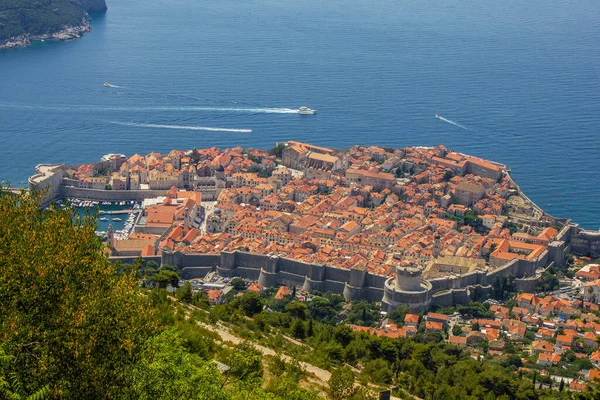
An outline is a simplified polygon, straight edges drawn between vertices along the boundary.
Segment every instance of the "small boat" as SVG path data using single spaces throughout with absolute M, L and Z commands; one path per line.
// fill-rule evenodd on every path
M 439 119 L 442 117 L 438 114 L 435 114 L 435 118 Z
M 104 217 L 99 218 L 100 221 L 108 221 L 108 218 Z
M 104 84 L 105 87 L 112 87 L 112 85 L 110 83 L 106 82 Z
M 305 115 L 309 115 L 316 114 L 317 110 L 314 110 L 309 108 L 305 106 L 301 106 L 298 110 L 298 114 Z
M 116 222 L 122 221 L 122 219 L 118 217 L 114 217 L 116 218 L 112 218 L 112 221 L 118 221 Z

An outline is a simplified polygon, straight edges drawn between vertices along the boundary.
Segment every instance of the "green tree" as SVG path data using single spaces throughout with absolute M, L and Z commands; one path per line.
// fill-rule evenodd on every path
M 188 304 L 192 303 L 193 299 L 192 287 L 190 282 L 186 281 L 183 286 L 179 287 L 176 291 L 175 294 L 176 298 L 183 302 Z
M 354 375 L 351 369 L 345 365 L 332 371 L 330 379 L 328 381 L 328 391 L 329 397 L 333 400 L 344 400 L 350 398 L 354 395 Z
M 121 392 L 116 398 L 130 398 L 167 400 L 178 398 L 182 399 L 201 398 L 224 400 L 230 397 L 222 390 L 224 381 L 218 371 L 215 364 L 203 360 L 199 357 L 184 350 L 181 337 L 173 328 L 155 337 L 148 342 L 143 350 L 143 356 L 135 367 L 135 371 L 128 386 L 120 388 Z
M 404 319 L 409 310 L 407 307 L 403 306 L 398 306 L 388 313 L 387 316 L 390 320 L 399 325 L 401 325 L 404 323 Z
M 150 278 L 159 288 L 166 288 L 169 284 L 173 287 L 177 287 L 179 280 L 179 275 L 175 272 L 168 270 L 161 270 Z
M 300 319 L 294 319 L 290 328 L 293 336 L 298 339 L 304 339 L 306 336 L 306 332 L 305 323 Z
M 387 362 L 380 358 L 371 360 L 365 364 L 361 372 L 364 384 L 365 383 L 373 382 L 374 383 L 386 385 L 391 383 L 393 378 L 393 373 L 389 366 Z
M 462 328 L 458 325 L 454 325 L 452 329 L 452 333 L 454 336 L 458 336 L 462 335 Z
M 77 399 L 119 397 L 121 388 L 127 386 L 146 340 L 157 332 L 157 322 L 146 298 L 138 295 L 137 280 L 133 274 L 117 274 L 115 265 L 110 263 L 103 252 L 104 245 L 95 235 L 97 217 L 93 215 L 80 216 L 70 208 L 62 209 L 51 206 L 45 210 L 40 208 L 40 196 L 37 192 L 23 193 L 17 196 L 0 196 L 0 338 L 7 355 L 15 357 L 11 367 L 12 372 L 23 388 L 22 393 L 30 394 L 48 385 L 54 397 Z
M 247 293 L 242 296 L 235 299 L 231 304 L 235 308 L 237 308 L 244 312 L 247 316 L 251 317 L 256 314 L 262 311 L 263 305 L 263 301 L 259 294 L 252 292 L 251 293 Z
M 312 301 L 308 302 L 308 310 L 312 318 L 318 321 L 325 323 L 332 323 L 336 319 L 337 313 L 330 300 L 322 297 L 315 297 Z
M 306 319 L 306 318 L 308 314 L 308 308 L 307 306 L 304 302 L 294 301 L 285 306 L 285 311 L 289 313 L 291 316 L 295 318 Z
M 236 277 L 237 278 L 233 278 L 230 282 L 234 289 L 240 291 L 245 289 L 246 287 L 246 283 L 243 279 Z
M 50 389 L 48 385 L 36 391 L 29 395 L 25 394 L 23 385 L 16 374 L 12 373 L 5 373 L 6 370 L 10 369 L 10 365 L 14 360 L 14 356 L 6 355 L 2 348 L 0 348 L 0 398 L 4 398 L 12 400 L 42 400 L 48 398 L 50 393 Z
M 314 334 L 313 320 L 311 318 L 308 322 L 308 328 L 307 326 L 306 336 L 309 337 L 313 336 Z
M 278 142 L 273 148 L 269 150 L 269 153 L 276 156 L 277 158 L 281 158 L 282 157 L 282 153 L 283 151 L 287 146 L 286 144 L 282 142 Z

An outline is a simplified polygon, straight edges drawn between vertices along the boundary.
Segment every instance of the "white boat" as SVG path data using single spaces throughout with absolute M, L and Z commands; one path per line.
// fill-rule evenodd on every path
M 298 110 L 298 114 L 305 115 L 309 115 L 316 114 L 317 110 L 314 110 L 309 108 L 305 106 L 301 106 Z
M 122 221 L 122 219 L 118 217 L 114 217 L 116 218 L 112 218 L 112 221 L 118 221 L 116 222 L 121 221 Z
M 99 218 L 100 221 L 108 221 L 108 218 L 104 217 Z

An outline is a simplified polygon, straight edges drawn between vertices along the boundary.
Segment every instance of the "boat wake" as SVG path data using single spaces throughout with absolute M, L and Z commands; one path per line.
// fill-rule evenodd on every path
M 213 127 L 198 126 L 176 125 L 167 125 L 159 124 L 139 123 L 125 122 L 113 121 L 108 121 L 113 124 L 130 127 L 150 128 L 163 129 L 191 130 L 196 131 L 228 132 L 241 133 L 250 133 L 253 131 L 250 129 L 227 128 Z
M 449 119 L 443 117 L 439 115 L 436 115 L 436 118 L 440 120 L 468 131 L 471 131 L 471 129 L 467 128 L 467 127 Z
M 168 110 L 179 111 L 204 111 L 227 112 L 252 113 L 275 114 L 296 114 L 299 112 L 298 109 L 285 108 L 249 108 L 227 107 L 164 107 L 159 110 L 170 111 Z
M 122 107 L 112 106 L 108 106 L 104 107 L 100 106 L 76 105 L 52 106 L 25 105 L 7 104 L 0 104 L 0 108 L 13 108 L 56 111 L 61 111 L 65 112 L 74 111 L 112 112 L 118 112 L 122 111 L 127 112 L 154 112 L 158 111 L 169 112 L 216 112 L 235 113 L 258 114 L 298 114 L 300 109 L 284 108 L 260 108 L 238 107 L 213 107 L 191 106 L 126 106 Z

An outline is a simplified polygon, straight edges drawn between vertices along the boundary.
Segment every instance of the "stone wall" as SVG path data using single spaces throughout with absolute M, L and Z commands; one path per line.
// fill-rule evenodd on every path
M 103 201 L 141 201 L 147 198 L 157 197 L 166 195 L 166 190 L 105 190 L 80 188 L 69 186 L 61 186 L 60 191 L 60 197 L 65 198 L 76 198 L 88 200 Z
M 217 254 L 195 254 L 162 252 L 162 257 L 144 257 L 144 259 L 151 259 L 178 266 L 184 279 L 203 277 L 211 271 L 216 271 L 219 275 L 229 277 L 237 276 L 258 281 L 265 286 L 276 286 L 282 284 L 299 286 L 308 291 L 329 291 L 343 295 L 348 300 L 382 301 L 384 309 L 388 311 L 399 305 L 406 305 L 413 311 L 426 311 L 432 304 L 441 306 L 459 304 L 467 304 L 473 300 L 481 300 L 489 297 L 492 293 L 492 283 L 496 277 L 515 276 L 517 288 L 524 291 L 533 291 L 539 280 L 541 268 L 547 267 L 548 255 L 546 251 L 536 261 L 514 260 L 491 272 L 476 271 L 462 276 L 439 278 L 421 282 L 421 289 L 417 291 L 398 290 L 395 279 L 372 274 L 365 270 L 357 269 L 350 270 L 325 265 L 308 263 L 283 257 L 256 254 L 239 251 Z M 125 262 L 133 262 L 137 258 L 129 257 L 110 257 L 114 261 L 119 259 Z
M 575 225 L 571 227 L 571 239 L 570 237 L 571 250 L 573 254 L 595 258 L 600 258 L 600 231 L 584 230 Z
M 142 257 L 138 256 L 111 256 L 110 258 L 109 256 L 109 261 L 115 263 L 119 260 L 122 264 L 123 263 L 133 264 L 139 259 L 146 261 L 154 261 L 158 264 L 161 265 L 161 256 L 146 256 Z

